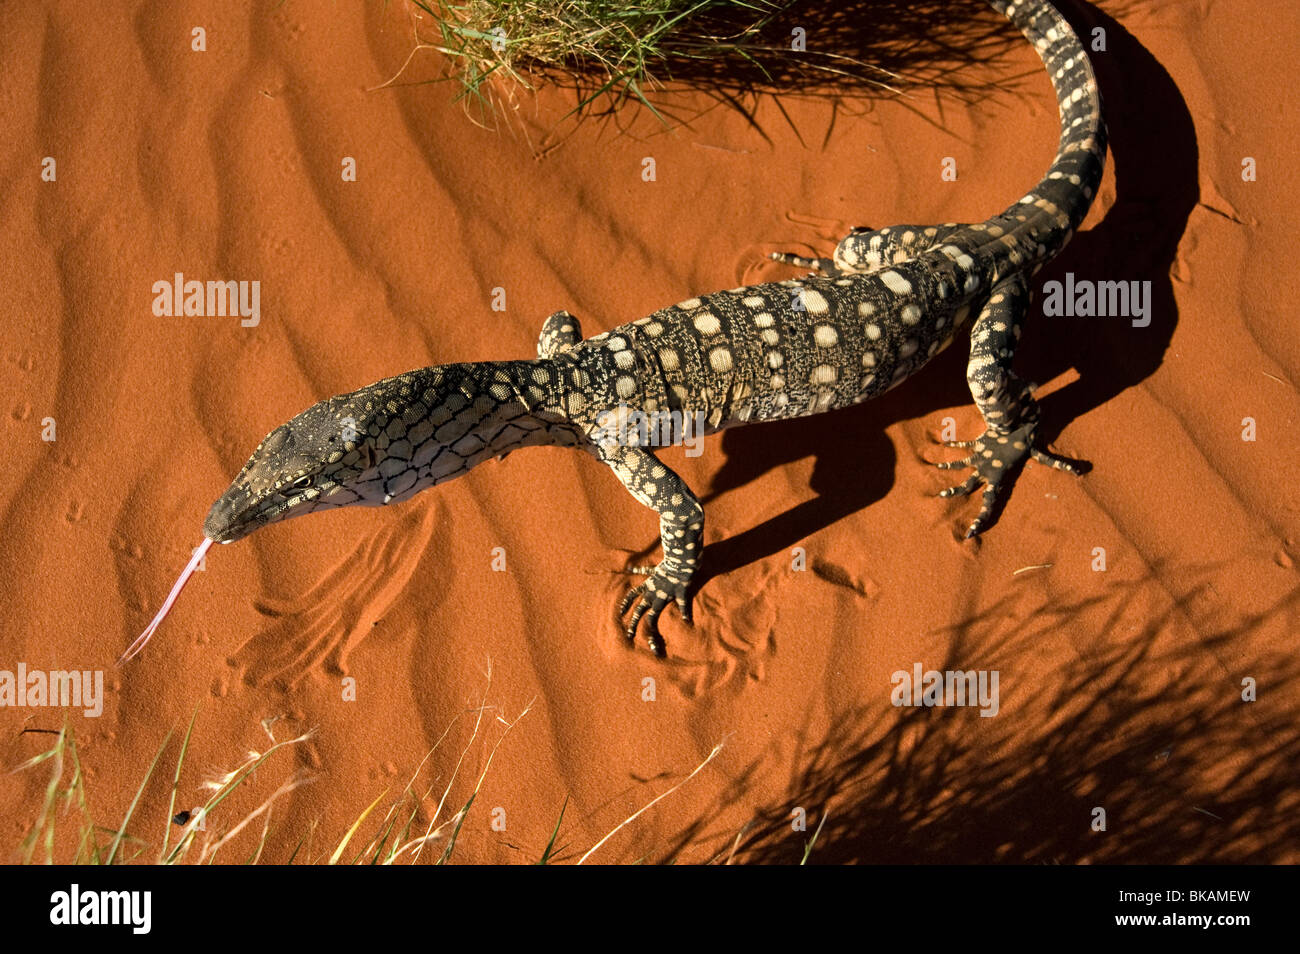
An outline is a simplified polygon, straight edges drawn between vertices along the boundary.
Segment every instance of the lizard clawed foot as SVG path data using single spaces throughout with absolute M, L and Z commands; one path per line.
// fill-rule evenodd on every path
M 1009 485 L 1014 475 L 1030 457 L 1040 463 L 1077 475 L 1083 474 L 1085 467 L 1067 459 L 1033 447 L 1034 423 L 1003 434 L 987 431 L 977 439 L 969 441 L 939 441 L 946 447 L 970 449 L 972 454 L 961 460 L 940 462 L 934 465 L 941 469 L 973 468 L 975 472 L 963 482 L 939 492 L 939 497 L 968 496 L 983 483 L 985 487 L 980 511 L 965 534 L 966 539 L 975 536 L 988 527 L 1005 481 Z
M 666 657 L 666 650 L 658 629 L 659 614 L 672 602 L 676 602 L 684 620 L 688 625 L 692 623 L 690 603 L 687 597 L 689 577 L 683 578 L 675 574 L 672 569 L 661 564 L 655 568 L 643 567 L 631 568 L 628 572 L 649 575 L 648 579 L 630 589 L 619 607 L 619 618 L 623 618 L 631 608 L 632 612 L 623 632 L 630 643 L 635 641 L 639 624 L 643 623 L 647 642 L 652 651 L 661 658 Z

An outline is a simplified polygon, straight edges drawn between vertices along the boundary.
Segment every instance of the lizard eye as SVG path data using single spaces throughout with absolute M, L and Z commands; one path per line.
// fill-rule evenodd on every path
M 314 475 L 306 475 L 299 478 L 290 485 L 292 489 L 300 490 L 310 488 L 314 482 Z

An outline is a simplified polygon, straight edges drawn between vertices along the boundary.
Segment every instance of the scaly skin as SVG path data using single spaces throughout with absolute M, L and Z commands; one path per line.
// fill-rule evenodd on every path
M 860 403 L 902 382 L 947 346 L 973 315 L 967 379 L 986 429 L 976 440 L 949 443 L 972 450 L 966 459 L 938 466 L 973 468 L 969 478 L 942 495 L 968 494 L 984 483 L 983 503 L 966 535 L 984 530 L 1005 479 L 1029 458 L 1072 472 L 1072 465 L 1035 446 L 1038 404 L 1010 368 L 1029 300 L 1029 279 L 1066 244 L 1084 217 L 1099 185 L 1106 148 L 1099 93 L 1087 56 L 1064 18 L 1047 2 L 991 0 L 1034 43 L 1053 81 L 1062 119 L 1057 159 L 1033 191 L 1004 212 L 980 224 L 853 229 L 828 260 L 777 254 L 774 259 L 822 273 L 691 298 L 584 341 L 577 320 L 563 311 L 549 317 L 542 331 L 537 360 L 443 365 L 412 371 L 317 404 L 270 433 L 211 511 L 203 527 L 207 538 L 226 544 L 276 520 L 331 507 L 396 503 L 518 447 L 547 444 L 580 447 L 608 464 L 630 493 L 659 514 L 663 558 L 621 603 L 629 640 L 643 624 L 649 645 L 662 656 L 658 617 L 674 601 L 689 622 L 689 589 L 703 551 L 703 507 L 681 479 L 635 439 L 616 444 L 604 439 L 611 423 L 632 413 L 689 415 L 711 433 L 733 426 L 821 413 Z

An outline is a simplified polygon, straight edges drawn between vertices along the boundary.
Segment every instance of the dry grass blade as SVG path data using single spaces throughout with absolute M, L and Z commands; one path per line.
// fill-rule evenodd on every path
M 692 779 L 720 753 L 724 744 L 720 742 L 713 749 L 707 757 L 687 776 L 679 782 L 652 800 L 617 826 L 603 837 L 579 859 L 578 864 L 582 864 L 610 838 L 660 801 L 675 792 Z
M 489 661 L 484 696 L 475 708 L 475 723 L 443 789 L 424 833 L 409 838 L 421 808 L 433 795 L 434 784 L 419 797 L 416 781 L 459 718 L 454 718 L 379 821 L 376 832 L 363 841 L 358 837 L 390 791 L 381 792 L 354 820 L 329 854 L 315 857 L 315 862 L 388 864 L 418 860 L 425 844 L 444 842 L 435 864 L 450 862 L 472 808 L 481 793 L 501 745 L 533 708 L 533 699 L 511 720 L 486 701 L 492 675 Z M 157 847 L 156 864 L 214 864 L 244 834 L 248 847 L 239 861 L 250 864 L 262 863 L 272 836 L 271 816 L 277 803 L 314 778 L 298 774 L 282 783 L 231 825 L 218 825 L 219 807 L 281 751 L 309 741 L 310 731 L 279 741 L 272 730 L 275 719 L 263 720 L 262 728 L 271 743 L 264 751 L 249 751 L 234 769 L 199 786 L 212 792 L 201 806 L 175 814 L 180 797 L 183 769 L 194 737 L 198 714 L 196 709 L 182 737 L 166 801 L 163 836 Z M 95 824 L 89 810 L 73 733 L 65 726 L 50 748 L 24 761 L 14 772 L 48 765 L 51 771 L 36 819 L 22 843 L 23 862 L 31 863 L 41 843 L 47 863 L 119 863 L 137 861 L 152 847 L 128 832 L 176 729 L 169 730 L 140 781 L 119 826 L 106 829 Z M 444 821 L 441 816 L 471 751 L 479 745 L 490 716 L 503 728 L 490 744 L 483 740 L 482 765 L 461 808 Z M 60 805 L 79 807 L 81 817 L 75 851 L 70 859 L 55 857 L 68 838 L 55 838 Z M 618 832 L 697 775 L 723 749 L 721 742 L 690 774 L 621 823 L 581 857 L 582 863 Z M 557 843 L 570 799 L 566 799 L 538 863 L 549 864 L 565 849 Z M 313 820 L 299 838 L 287 861 L 292 864 L 305 852 L 311 858 L 310 842 L 317 826 Z M 184 824 L 174 841 L 170 824 Z M 252 827 L 255 833 L 250 843 L 245 834 Z
M 116 860 L 118 851 L 124 838 L 129 823 L 148 783 L 172 735 L 173 731 L 169 730 L 140 784 L 139 788 L 110 844 L 106 864 L 112 865 Z
M 332 865 L 337 864 L 348 844 L 360 826 L 387 793 L 386 788 L 361 814 L 354 822 L 331 855 L 328 863 Z
M 166 856 L 168 847 L 172 820 L 175 816 L 175 805 L 177 792 L 179 788 L 181 772 L 198 714 L 198 708 L 196 707 L 185 735 L 173 775 L 173 782 L 167 815 L 163 820 L 164 834 L 159 860 Z

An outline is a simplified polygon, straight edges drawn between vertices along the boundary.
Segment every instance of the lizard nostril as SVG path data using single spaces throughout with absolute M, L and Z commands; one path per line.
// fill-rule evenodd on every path
M 234 526 L 237 511 L 236 500 L 236 488 L 233 487 L 214 502 L 203 524 L 203 533 L 209 538 L 222 542 L 229 536 Z

